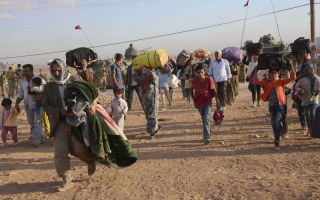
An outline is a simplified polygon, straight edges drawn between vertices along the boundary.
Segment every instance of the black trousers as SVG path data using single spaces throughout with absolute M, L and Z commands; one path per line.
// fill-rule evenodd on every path
M 298 108 L 298 114 L 300 122 L 302 127 L 306 127 L 307 126 L 306 115 L 305 110 L 301 105 L 301 100 L 295 100 L 297 104 Z
M 252 93 L 252 100 L 253 102 L 260 101 L 261 90 L 261 86 L 259 85 L 251 84 L 250 87 L 250 89 Z
M 224 82 L 217 82 L 217 94 L 219 99 L 220 105 L 221 107 L 225 107 L 226 106 L 226 102 L 227 96 L 226 91 L 227 85 L 227 81 L 222 81 Z
M 141 89 L 138 85 L 134 86 L 130 86 L 129 84 L 128 89 L 127 101 L 128 109 L 131 110 L 132 103 L 133 99 L 133 94 L 135 90 L 137 94 L 141 105 L 142 101 L 141 96 Z

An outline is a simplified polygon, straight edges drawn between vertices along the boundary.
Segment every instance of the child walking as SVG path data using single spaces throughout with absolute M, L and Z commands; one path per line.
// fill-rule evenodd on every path
M 123 89 L 119 88 L 118 88 L 114 90 L 115 99 L 114 97 L 111 102 L 111 111 L 110 115 L 121 130 L 123 131 L 124 127 L 124 121 L 127 114 L 128 109 L 127 102 L 123 99 L 122 98 L 124 92 Z
M 285 91 L 285 85 L 296 79 L 296 75 L 293 68 L 293 64 L 290 60 L 291 72 L 291 77 L 287 79 L 279 79 L 279 70 L 273 69 L 269 70 L 269 80 L 265 80 L 259 81 L 257 77 L 257 68 L 255 68 L 255 74 L 253 79 L 253 83 L 257 85 L 261 85 L 264 89 L 264 93 L 260 96 L 263 101 L 269 101 L 269 109 L 274 136 L 274 144 L 275 146 L 274 151 L 280 151 L 280 139 L 281 127 L 281 123 L 283 116 L 286 102 Z
M 17 110 L 11 107 L 12 103 L 12 101 L 8 98 L 4 98 L 1 104 L 2 105 L 4 109 L 1 111 L 0 116 L 0 128 L 2 128 L 2 133 L 1 133 L 3 144 L 2 142 L 1 147 L 3 147 L 7 146 L 7 135 L 9 131 L 11 132 L 12 136 L 12 140 L 14 141 L 13 145 L 17 145 L 18 144 L 17 131 L 18 122 L 17 121 L 17 117 L 18 113 Z
M 185 89 L 186 93 L 187 101 L 191 102 L 190 97 L 190 88 L 192 84 L 191 79 L 191 77 L 189 73 L 185 74 Z
M 29 91 L 28 89 L 28 94 L 31 95 L 39 95 L 43 93 L 43 91 L 44 85 L 41 78 L 39 77 L 34 77 L 32 80 L 32 89 L 31 87 Z M 37 116 L 37 120 L 36 123 L 42 122 L 41 121 L 43 117 L 43 113 L 42 115 L 43 110 L 41 109 L 42 107 L 42 101 L 36 101 L 36 108 L 35 108 Z
M 212 102 L 212 98 L 215 97 L 217 110 L 220 110 L 220 105 L 214 82 L 212 78 L 205 75 L 205 71 L 202 63 L 196 67 L 196 71 L 197 77 L 193 78 L 192 80 L 192 84 L 190 89 L 190 93 L 194 103 L 195 108 L 197 108 L 201 116 L 203 127 L 204 144 L 209 146 L 210 142 L 211 135 L 210 122 L 211 116 Z

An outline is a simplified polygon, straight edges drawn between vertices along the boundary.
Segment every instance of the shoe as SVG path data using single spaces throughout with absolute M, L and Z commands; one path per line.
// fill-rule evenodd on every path
M 280 151 L 280 146 L 279 142 L 275 142 L 275 146 L 274 150 L 276 151 Z
M 18 145 L 18 142 L 14 142 L 13 144 L 14 146 Z
M 258 106 L 261 106 L 261 104 L 259 100 L 258 102 Z
M 307 130 L 307 126 L 302 126 L 302 130 Z
M 149 138 L 151 140 L 155 139 L 155 137 L 152 133 Z
M 156 130 L 154 134 L 158 133 L 162 128 L 162 126 L 158 125 L 158 129 Z
M 284 132 L 283 136 L 286 140 L 287 138 L 288 140 L 289 136 L 288 132 Z
M 63 192 L 74 187 L 74 183 L 71 179 L 71 181 L 66 181 L 64 180 L 62 185 L 56 190 L 59 192 Z
M 1 144 L 0 147 L 4 147 L 7 146 L 7 142 L 6 144 L 5 142 Z
M 280 151 L 280 146 L 277 146 L 273 149 L 276 151 Z
M 96 170 L 96 167 L 95 162 L 93 163 L 88 164 L 88 175 L 90 176 L 94 174 Z
M 205 139 L 204 141 L 204 145 L 209 145 L 210 143 L 210 139 Z
M 252 107 L 256 107 L 256 102 L 253 102 L 253 103 Z
M 39 144 L 34 144 L 33 142 L 32 147 L 37 148 L 41 145 Z

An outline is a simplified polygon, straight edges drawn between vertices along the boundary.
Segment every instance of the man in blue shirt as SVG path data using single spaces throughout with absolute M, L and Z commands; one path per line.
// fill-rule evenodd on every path
M 208 74 L 210 76 L 212 76 L 216 83 L 218 96 L 222 110 L 226 110 L 226 88 L 229 80 L 229 83 L 232 77 L 230 68 L 228 60 L 222 59 L 222 52 L 219 50 L 215 52 L 215 60 L 211 62 Z
M 119 53 L 118 52 L 115 56 L 116 61 L 114 63 L 111 67 L 111 71 L 113 84 L 113 88 L 114 90 L 118 88 L 120 88 L 124 89 L 124 84 L 121 71 L 121 65 L 123 61 L 123 55 Z

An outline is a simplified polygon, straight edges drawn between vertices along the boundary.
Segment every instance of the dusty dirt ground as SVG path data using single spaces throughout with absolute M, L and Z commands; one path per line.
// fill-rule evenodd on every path
M 273 142 L 271 125 L 267 116 L 267 103 L 263 103 L 261 107 L 251 108 L 251 95 L 247 88 L 247 84 L 240 84 L 240 94 L 234 106 L 227 108 L 222 126 L 218 127 L 212 127 L 213 136 L 211 145 L 204 147 L 202 139 L 202 129 L 200 116 L 192 104 L 181 100 L 181 92 L 176 90 L 174 97 L 173 107 L 165 111 L 160 111 L 159 118 L 166 120 L 160 122 L 163 128 L 153 141 L 148 140 L 148 135 L 144 134 L 146 122 L 136 96 L 133 109 L 129 114 L 129 118 L 125 123 L 125 131 L 134 149 L 138 152 L 139 160 L 132 166 L 122 170 L 110 169 L 101 165 L 97 166 L 97 171 L 92 177 L 88 177 L 86 165 L 76 158 L 72 158 L 72 167 L 75 180 L 75 187 L 65 192 L 57 193 L 56 189 L 61 183 L 61 179 L 57 176 L 53 161 L 53 150 L 52 141 L 47 139 L 45 143 L 38 148 L 32 148 L 25 114 L 21 114 L 19 121 L 19 145 L 0 148 L 0 199 L 90 199 L 94 200 L 99 199 L 156 199 L 175 200 L 204 199 L 320 199 L 320 180 L 319 176 L 320 164 L 320 139 L 311 139 L 304 135 L 298 122 L 297 111 L 291 108 L 292 101 L 289 100 L 288 118 L 290 139 L 282 139 L 280 152 L 273 151 Z M 105 97 L 101 99 L 104 106 L 108 106 L 110 98 Z

